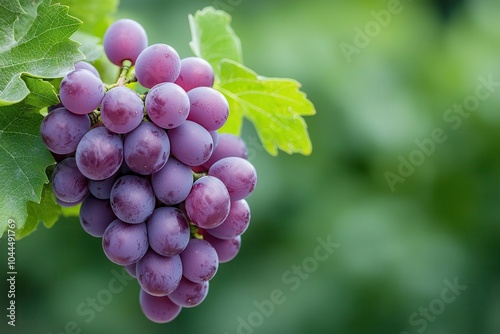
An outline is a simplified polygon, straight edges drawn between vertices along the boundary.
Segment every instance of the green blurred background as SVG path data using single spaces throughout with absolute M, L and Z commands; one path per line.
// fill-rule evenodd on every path
M 489 97 L 481 99 L 472 112 L 459 114 L 448 110 L 456 104 L 471 102 L 482 77 L 500 84 L 500 2 L 495 0 L 445 1 L 401 1 L 399 9 L 384 26 L 375 23 L 374 13 L 393 8 L 390 1 L 252 1 L 246 0 L 198 1 L 122 0 L 116 18 L 127 17 L 138 20 L 147 30 L 151 44 L 163 42 L 174 46 L 182 57 L 190 56 L 188 14 L 209 5 L 224 4 L 233 17 L 233 27 L 242 40 L 245 64 L 262 75 L 296 78 L 317 108 L 317 116 L 306 118 L 314 148 L 311 157 L 280 155 L 274 159 L 262 150 L 252 127 L 246 124 L 243 135 L 259 174 L 258 188 L 248 200 L 252 209 L 252 223 L 244 236 L 240 255 L 230 263 L 221 265 L 203 305 L 186 310 L 170 325 L 153 324 L 142 315 L 138 301 L 138 284 L 132 280 L 90 319 L 75 310 L 90 297 L 103 296 L 117 266 L 106 260 L 99 240 L 84 234 L 77 219 L 63 219 L 50 230 L 40 227 L 39 231 L 17 243 L 17 326 L 8 333 L 73 333 L 73 321 L 83 333 L 284 333 L 291 334 L 322 333 L 441 334 L 500 333 L 500 86 L 494 86 Z M 342 43 L 355 45 L 356 28 L 370 29 L 372 37 L 348 59 L 342 51 Z M 341 245 L 324 261 L 310 260 L 319 244 L 318 237 Z M 265 304 L 274 289 L 282 290 L 285 300 L 264 316 L 255 304 Z M 386 180 L 386 172 L 397 174 L 402 160 L 418 164 L 391 188 Z M 441 142 L 428 143 L 434 131 L 444 132 Z M 293 265 L 309 270 L 307 274 L 292 273 Z M 428 154 L 422 153 L 416 141 L 427 143 Z M 461 285 L 457 291 L 447 288 L 451 283 Z M 4 315 L 0 328 L 7 328 Z M 6 250 L 5 240 L 1 240 L 0 247 Z

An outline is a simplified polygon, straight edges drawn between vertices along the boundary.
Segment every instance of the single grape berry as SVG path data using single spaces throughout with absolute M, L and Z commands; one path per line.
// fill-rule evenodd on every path
M 190 104 L 188 96 L 182 88 L 173 83 L 165 82 L 157 85 L 152 88 L 147 95 L 145 101 L 146 111 L 152 122 L 161 127 L 167 129 L 171 129 L 179 126 L 187 119 L 190 109 Z
M 158 171 L 151 176 L 151 181 L 156 197 L 163 203 L 167 205 L 175 205 L 184 201 L 188 195 L 192 188 L 193 182 L 193 174 L 190 167 L 179 161 L 175 157 L 171 156 L 167 161 L 167 163 Z
M 136 224 L 128 224 L 118 219 L 116 219 L 107 227 L 103 235 L 102 242 L 103 251 L 111 262 L 121 265 L 129 265 L 136 262 L 143 257 L 148 249 L 148 241 L 146 223 Z
M 199 87 L 212 87 L 214 82 L 214 73 L 213 69 L 209 63 L 202 58 L 198 57 L 188 57 L 181 60 L 181 68 L 180 73 L 175 83 L 181 87 L 187 92 L 194 88 Z
M 182 261 L 183 271 L 183 276 L 192 282 L 197 283 L 207 282 L 214 277 L 218 269 L 219 259 L 216 251 L 210 243 L 204 240 L 192 238 L 185 249 L 180 255 Z
M 169 138 L 171 142 L 171 150 L 173 155 L 180 161 L 190 166 L 199 166 L 206 162 L 211 156 L 213 149 L 213 140 L 209 132 L 199 124 L 191 121 L 185 121 L 179 126 L 173 129 L 169 130 Z
M 205 87 L 199 87 L 191 90 L 187 93 L 190 101 L 190 111 L 187 119 L 195 122 L 201 125 L 209 131 L 217 130 L 223 126 L 227 120 L 229 113 L 229 106 L 225 96 L 213 88 Z
M 166 257 L 158 254 L 151 249 L 137 262 L 136 269 L 136 275 L 141 288 L 151 295 L 160 297 L 168 295 L 178 287 L 183 273 L 183 266 L 179 255 L 175 255 L 171 257 Z
M 103 40 L 103 44 L 106 55 L 111 62 L 117 66 L 121 66 L 124 60 L 129 60 L 134 64 L 139 54 L 147 47 L 148 43 L 147 35 L 143 27 L 136 21 L 128 19 L 120 19 L 109 26 L 105 33 Z
M 229 214 L 230 208 L 230 199 L 228 191 L 222 182 L 217 178 L 210 176 L 205 176 L 200 178 L 194 183 L 191 191 L 185 201 L 186 212 L 194 225 L 205 229 L 214 228 L 222 224 Z
M 88 70 L 78 69 L 67 74 L 61 81 L 59 95 L 62 103 L 68 110 L 76 114 L 87 114 L 95 110 L 100 104 L 104 96 L 104 85 L 101 80 Z
M 40 132 L 42 139 L 49 150 L 54 153 L 63 155 L 73 153 L 76 149 L 80 141 L 83 137 L 90 129 L 91 123 L 89 117 L 86 115 L 79 115 L 69 112 L 66 108 L 62 107 L 54 110 L 47 115 L 43 120 L 41 125 Z
M 135 66 L 135 72 L 138 82 L 143 86 L 147 88 L 151 88 L 160 83 L 167 82 L 174 82 L 177 78 L 180 72 L 181 65 L 179 56 L 175 49 L 166 44 L 155 44 L 148 47 L 141 52 L 137 58 Z
M 180 254 L 184 250 L 188 243 L 190 238 L 190 228 L 187 218 L 182 211 L 174 207 L 158 207 L 153 213 L 147 222 L 148 235 L 150 247 L 157 253 L 164 256 L 172 256 Z
M 79 215 L 81 226 L 89 235 L 96 237 L 102 237 L 106 228 L 117 218 L 113 212 L 108 200 L 101 200 L 89 194 L 82 203 Z
M 142 100 L 136 92 L 129 88 L 123 86 L 119 86 L 108 91 L 102 101 L 101 108 L 101 117 L 104 125 L 113 132 L 121 134 L 127 133 L 135 129 L 142 122 L 144 111 L 144 106 Z
M 139 176 L 133 175 L 125 175 L 118 179 L 113 186 L 111 191 L 110 200 L 113 211 L 118 218 L 127 223 L 134 224 L 138 224 L 146 221 L 153 212 L 155 205 L 155 197 L 151 186 L 148 180 Z
M 159 297 L 150 295 L 145 291 L 141 288 L 139 300 L 141 308 L 145 316 L 150 320 L 157 323 L 167 323 L 172 321 L 178 316 L 182 309 L 182 307 L 172 302 L 168 296 Z
M 253 191 L 257 182 L 257 174 L 255 168 L 248 160 L 237 157 L 229 157 L 220 160 L 213 164 L 208 171 L 208 175 L 216 177 L 223 182 L 227 189 L 231 198 L 231 201 L 235 201 L 243 199 L 249 196 Z
M 82 174 L 78 168 L 74 158 L 67 158 L 56 165 L 52 175 L 52 188 L 57 198 L 63 202 L 68 203 L 78 203 L 85 197 L 88 192 L 87 186 L 88 182 L 87 178 Z
M 250 208 L 246 200 L 243 199 L 238 201 L 232 202 L 230 210 L 228 217 L 224 220 L 222 224 L 214 228 L 210 229 L 205 229 L 207 233 L 217 238 L 222 239 L 229 240 L 241 235 L 245 232 L 249 225 L 251 216 Z
M 111 132 L 106 127 L 96 127 L 87 132 L 78 145 L 75 156 L 78 167 L 82 174 L 88 178 L 94 180 L 103 180 L 115 174 L 121 166 L 123 158 L 123 144 L 120 136 Z
M 80 61 L 74 64 L 75 70 L 82 69 L 88 70 L 89 71 L 94 74 L 97 78 L 101 79 L 100 75 L 96 68 L 91 64 L 87 62 L 83 61 Z
M 126 135 L 124 141 L 124 159 L 130 169 L 136 173 L 144 175 L 149 175 L 156 172 L 164 166 L 170 154 L 170 142 L 165 130 L 150 122 L 144 122 L 135 129 Z

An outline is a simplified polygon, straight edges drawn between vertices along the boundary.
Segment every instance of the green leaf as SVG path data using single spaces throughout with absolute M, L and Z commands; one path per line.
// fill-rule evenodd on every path
M 27 96 L 23 102 L 32 106 L 42 108 L 48 106 L 54 105 L 59 103 L 59 100 L 57 96 L 51 83 L 40 79 L 23 76 L 23 79 L 27 87 L 31 93 Z
M 189 16 L 192 39 L 190 46 L 196 55 L 205 59 L 212 65 L 216 76 L 214 87 L 223 93 L 228 100 L 230 107 L 230 116 L 221 131 L 240 135 L 243 119 L 246 118 L 253 123 L 265 149 L 272 155 L 277 155 L 279 149 L 291 154 L 298 153 L 309 155 L 313 149 L 307 130 L 307 125 L 301 115 L 315 115 L 315 109 L 313 105 L 300 90 L 300 84 L 293 79 L 268 78 L 260 76 L 251 70 L 242 65 L 242 54 L 240 40 L 231 27 L 231 16 L 224 11 L 216 10 L 212 7 L 208 7 Z
M 104 51 L 100 39 L 96 37 L 86 33 L 78 31 L 72 35 L 72 39 L 80 43 L 81 45 L 79 49 L 85 56 L 85 60 L 88 62 L 93 62 L 97 60 L 102 56 Z
M 70 15 L 74 16 L 81 20 L 83 24 L 80 30 L 81 31 L 94 36 L 101 38 L 104 36 L 105 31 L 112 21 L 111 15 L 115 12 L 119 4 L 119 0 L 58 0 L 57 2 L 70 7 L 69 11 Z
M 202 10 L 195 13 L 195 15 L 189 15 L 189 20 L 192 37 L 190 44 L 191 48 L 196 56 L 201 57 L 208 61 L 214 69 L 217 78 L 218 76 L 218 67 L 222 59 L 229 59 L 242 63 L 242 52 L 240 40 L 230 25 L 231 20 L 231 16 L 223 11 L 214 9 L 213 7 L 207 7 Z
M 0 194 L 0 236 L 4 233 L 8 219 L 14 219 L 19 230 L 24 227 L 27 217 L 27 201 L 40 202 L 43 185 L 49 181 L 44 170 L 49 166 L 54 164 L 54 160 L 50 153 L 45 146 L 39 134 L 39 130 L 42 117 L 37 111 L 39 109 L 25 104 L 18 104 L 0 108 L 0 180 L 3 188 Z
M 56 199 L 51 187 L 50 182 L 43 187 L 40 203 L 28 202 L 27 207 L 28 217 L 23 227 L 17 231 L 16 236 L 18 240 L 28 235 L 36 230 L 39 223 L 43 223 L 46 228 L 51 228 L 57 221 L 61 213 L 61 207 L 57 204 Z
M 25 14 L 25 12 L 18 1 L 2 0 L 0 2 L 0 52 L 8 48 L 7 47 L 15 42 L 14 33 L 14 29 L 16 21 L 20 15 Z
M 81 22 L 77 19 L 68 15 L 68 7 L 57 4 L 50 5 L 50 0 L 44 0 L 37 6 L 37 14 L 33 21 L 29 20 L 20 20 L 15 29 L 12 23 L 2 27 L 0 37 L 4 42 L 0 47 L 0 105 L 7 105 L 20 102 L 29 94 L 29 90 L 21 76 L 27 74 L 32 77 L 45 78 L 55 78 L 64 76 L 64 74 L 73 69 L 73 63 L 83 59 L 83 54 L 78 51 L 79 44 L 70 40 L 70 36 L 80 27 Z M 0 7 L 5 13 L 7 22 L 11 22 L 14 15 L 22 16 L 19 11 L 8 11 L 4 8 L 20 7 L 19 0 L 0 0 Z M 38 4 L 34 1 L 33 6 Z
M 242 117 L 246 117 L 253 123 L 265 149 L 272 155 L 277 155 L 279 149 L 291 154 L 298 153 L 309 155 L 313 148 L 307 130 L 307 125 L 301 115 L 315 115 L 315 109 L 313 105 L 299 89 L 301 85 L 296 81 L 291 79 L 271 78 L 262 77 L 239 63 L 225 59 L 221 64 L 220 81 L 214 87 L 224 94 L 228 100 L 230 108 L 230 116 L 226 124 L 220 131 L 240 134 Z

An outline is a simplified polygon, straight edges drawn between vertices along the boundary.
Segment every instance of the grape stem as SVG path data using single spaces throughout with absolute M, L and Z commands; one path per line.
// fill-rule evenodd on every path
M 122 63 L 120 74 L 115 84 L 109 85 L 106 86 L 106 91 L 119 86 L 123 86 L 130 83 L 137 82 L 137 77 L 136 79 L 135 73 L 130 74 L 130 71 L 132 67 L 132 62 L 129 60 L 124 60 Z

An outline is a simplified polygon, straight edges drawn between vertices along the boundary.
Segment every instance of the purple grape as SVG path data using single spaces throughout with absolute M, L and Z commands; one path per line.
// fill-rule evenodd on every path
M 192 188 L 193 182 L 193 175 L 190 167 L 184 164 L 171 156 L 160 170 L 153 174 L 151 178 L 151 183 L 157 198 L 163 203 L 169 205 L 175 205 L 184 201 L 188 195 Z
M 130 169 L 136 173 L 144 175 L 149 175 L 161 169 L 166 163 L 170 153 L 170 142 L 165 130 L 150 122 L 144 122 L 131 132 L 126 135 L 124 141 L 124 158 L 127 165 Z
M 173 129 L 168 132 L 171 143 L 171 150 L 173 155 L 180 161 L 190 166 L 199 166 L 206 162 L 211 156 L 213 149 L 213 141 L 209 132 L 199 124 L 191 121 L 185 121 L 179 126 Z
M 103 180 L 110 177 L 117 172 L 121 165 L 123 158 L 123 144 L 120 136 L 111 132 L 106 128 L 101 126 L 92 129 L 83 137 L 78 145 L 75 156 L 78 167 L 83 175 L 93 180 Z
M 212 87 L 214 80 L 214 72 L 211 66 L 207 61 L 202 58 L 198 57 L 188 57 L 181 60 L 181 68 L 180 73 L 175 83 L 181 87 L 187 92 L 194 88 L 199 87 Z
M 216 162 L 221 159 L 229 157 L 238 157 L 242 158 L 247 159 L 248 155 L 248 151 L 245 143 L 240 137 L 230 134 L 225 133 L 219 135 L 218 143 L 215 148 L 211 156 L 208 161 L 203 164 L 204 167 L 208 169 Z
M 135 129 L 142 121 L 144 113 L 143 101 L 136 92 L 127 87 L 119 86 L 108 91 L 102 100 L 101 109 L 101 117 L 104 125 L 113 132 L 122 134 L 127 133 Z
M 190 238 L 190 227 L 187 218 L 182 211 L 173 207 L 158 207 L 147 221 L 149 243 L 151 248 L 157 253 L 164 256 L 172 256 L 180 254 L 184 250 L 188 243 Z
M 147 35 L 143 27 L 135 21 L 128 19 L 120 19 L 109 26 L 105 33 L 103 40 L 104 51 L 111 62 L 118 66 L 122 66 L 122 62 L 125 60 L 130 60 L 134 64 L 139 54 L 147 47 L 148 43 Z
M 174 82 L 177 78 L 180 72 L 181 64 L 179 56 L 175 49 L 168 45 L 164 44 L 154 44 L 144 49 L 137 58 L 135 66 L 135 72 L 138 82 L 143 86 L 147 88 L 151 88 L 160 83 L 167 82 Z
M 213 246 L 208 241 L 192 238 L 185 249 L 180 255 L 180 259 L 182 260 L 183 272 L 183 276 L 194 283 L 200 283 L 208 281 L 214 277 L 217 271 L 219 262 L 217 253 Z
M 243 199 L 250 195 L 253 191 L 256 185 L 257 179 L 256 171 L 253 165 L 248 161 L 242 158 L 234 157 L 228 157 L 218 161 L 211 166 L 209 170 L 208 175 L 216 177 L 222 181 L 226 187 L 230 195 L 231 201 L 235 201 Z
M 180 306 L 187 308 L 191 308 L 200 305 L 205 299 L 208 294 L 209 288 L 209 282 L 207 281 L 200 283 L 195 283 L 190 281 L 183 276 L 178 287 L 170 294 L 168 296 L 174 303 Z
M 104 85 L 101 80 L 88 70 L 79 69 L 68 73 L 63 79 L 60 84 L 60 88 L 59 95 L 62 103 L 68 110 L 76 114 L 86 114 L 95 110 L 100 104 L 104 96 Z
M 158 323 L 167 323 L 172 321 L 178 316 L 182 309 L 182 307 L 176 304 L 170 300 L 168 296 L 159 297 L 153 296 L 149 294 L 141 288 L 140 293 L 140 306 L 145 316 L 151 321 Z
M 74 64 L 75 70 L 82 69 L 87 70 L 94 74 L 97 78 L 101 79 L 100 75 L 96 68 L 91 64 L 87 62 L 83 61 L 80 61 Z
M 209 131 L 210 134 L 212 138 L 214 146 L 214 151 L 217 146 L 218 146 L 219 138 L 219 134 L 217 130 L 212 130 L 214 131 Z
M 234 238 L 244 233 L 248 227 L 250 222 L 251 215 L 249 206 L 245 199 L 237 201 L 233 202 L 232 201 L 230 211 L 228 217 L 224 220 L 222 224 L 212 229 L 206 229 L 206 232 L 217 238 L 229 240 Z
M 59 205 L 63 207 L 73 207 L 83 202 L 84 198 L 78 201 L 74 202 L 65 202 L 56 197 L 56 203 Z
M 136 263 L 134 263 L 124 266 L 124 268 L 131 277 L 136 278 Z
M 90 235 L 96 237 L 102 237 L 106 229 L 116 218 L 116 217 L 111 208 L 109 201 L 98 199 L 91 195 L 88 195 L 82 203 L 79 215 L 80 223 L 83 229 Z
M 185 206 L 188 216 L 196 226 L 207 229 L 217 227 L 226 219 L 229 214 L 230 208 L 230 198 L 227 190 L 223 183 L 217 178 L 210 176 L 203 176 L 194 183 L 191 191 L 185 201 Z
M 68 111 L 66 108 L 62 107 L 54 110 L 47 115 L 43 120 L 41 124 L 40 133 L 45 144 L 50 151 L 57 154 L 68 154 L 75 151 L 79 142 L 90 129 L 91 123 L 89 117 L 86 115 L 78 115 Z
M 149 117 L 156 125 L 166 129 L 171 129 L 178 126 L 187 119 L 189 113 L 190 105 L 189 99 L 186 93 L 182 88 L 175 84 L 170 82 L 165 82 L 157 85 L 152 88 L 147 95 L 145 101 L 146 110 Z
M 220 239 L 213 236 L 209 234 L 204 234 L 204 239 L 212 245 L 216 251 L 219 259 L 219 263 L 226 263 L 230 261 L 236 257 L 241 247 L 241 235 L 234 238 L 227 240 Z
M 110 261 L 120 265 L 130 265 L 142 258 L 148 249 L 148 243 L 147 228 L 145 223 L 137 224 L 128 224 L 118 219 L 116 219 L 107 227 L 103 235 L 102 241 L 102 245 L 104 252 Z
M 227 101 L 223 94 L 212 88 L 208 87 L 199 87 L 191 90 L 187 93 L 190 101 L 190 111 L 187 119 L 195 122 L 201 125 L 209 131 L 213 131 L 222 127 L 227 120 L 229 113 L 229 106 Z
M 111 192 L 112 187 L 119 176 L 119 171 L 108 178 L 101 180 L 89 180 L 88 187 L 91 194 L 95 197 L 102 200 L 109 200 Z
M 110 199 L 112 208 L 116 216 L 123 221 L 130 224 L 138 224 L 146 221 L 152 213 L 155 207 L 155 197 L 151 186 L 148 180 L 142 177 L 133 175 L 126 175 L 119 178 L 112 187 Z
M 136 275 L 141 288 L 151 295 L 160 297 L 168 295 L 177 288 L 181 280 L 183 268 L 180 256 L 176 255 L 171 257 L 165 257 L 156 253 L 151 249 L 137 262 L 136 271 Z
M 62 201 L 68 203 L 76 203 L 81 201 L 86 196 L 88 191 L 87 187 L 88 181 L 86 177 L 80 172 L 74 158 L 67 158 L 56 165 L 52 175 L 52 188 L 57 198 Z

